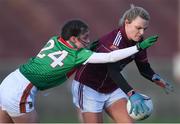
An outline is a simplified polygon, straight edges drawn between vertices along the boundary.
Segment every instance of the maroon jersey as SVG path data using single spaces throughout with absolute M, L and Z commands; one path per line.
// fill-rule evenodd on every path
M 76 80 L 83 84 L 88 86 L 97 91 L 103 93 L 109 93 L 117 89 L 118 87 L 114 81 L 111 78 L 108 73 L 110 73 L 108 71 L 107 64 L 87 64 L 85 65 L 80 67 L 77 72 L 75 77 L 75 81 Z M 116 29 L 100 38 L 99 41 L 98 45 L 95 51 L 98 52 L 108 52 L 112 51 L 116 49 L 121 49 L 133 46 L 137 43 L 133 41 L 129 41 L 125 32 L 125 31 L 124 27 L 120 27 L 119 29 Z M 147 55 L 146 54 L 146 50 L 143 50 L 139 52 L 138 53 L 127 58 L 119 61 L 120 71 L 129 63 L 134 60 L 139 62 L 148 63 Z

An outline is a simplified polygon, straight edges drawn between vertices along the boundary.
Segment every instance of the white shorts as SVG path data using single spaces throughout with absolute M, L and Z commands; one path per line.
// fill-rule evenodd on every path
M 32 111 L 34 110 L 34 102 L 35 96 L 37 93 L 37 88 L 30 83 L 30 81 L 25 78 L 20 72 L 19 69 L 17 69 L 6 77 L 3 81 L 0 86 L 0 106 L 2 109 L 3 110 L 7 111 L 8 114 L 12 117 L 16 117 Z
M 74 79 L 72 83 L 72 87 L 73 103 L 74 103 L 76 107 L 80 108 L 82 112 L 102 112 L 104 108 L 106 108 L 108 107 L 115 102 L 120 99 L 125 98 L 127 99 L 128 98 L 126 94 L 119 88 L 111 93 L 109 93 L 107 94 L 98 92 L 91 88 L 87 86 L 82 84 L 75 80 Z

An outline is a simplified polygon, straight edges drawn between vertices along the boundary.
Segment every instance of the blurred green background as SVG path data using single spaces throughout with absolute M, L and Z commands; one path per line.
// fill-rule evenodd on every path
M 91 39 L 93 40 L 112 30 L 117 27 L 119 19 L 127 8 L 128 10 L 132 2 L 135 5 L 144 7 L 151 15 L 150 25 L 145 35 L 146 36 L 157 34 L 159 34 L 159 42 L 154 46 L 148 50 L 149 60 L 153 69 L 163 77 L 174 85 L 175 89 L 174 93 L 167 95 L 158 87 L 151 82 L 141 77 L 134 63 L 132 63 L 125 68 L 124 73 L 127 79 L 134 88 L 151 97 L 154 104 L 154 110 L 151 117 L 146 120 L 139 122 L 158 123 L 158 122 L 165 123 L 176 123 L 180 122 L 180 83 L 174 78 L 173 71 L 174 66 L 173 63 L 174 57 L 179 53 L 180 41 L 178 41 L 179 33 L 179 12 L 180 0 L 174 0 L 170 1 L 168 0 L 0 0 L 0 82 L 12 71 L 19 67 L 19 65 L 27 61 L 29 57 L 35 56 L 47 40 L 54 35 L 58 35 L 61 27 L 64 23 L 66 21 L 70 19 L 78 18 L 82 19 L 88 23 L 91 30 Z M 39 92 L 36 102 L 36 106 L 41 122 L 67 123 L 78 122 L 78 116 L 72 103 L 71 88 L 71 79 L 69 81 L 58 87 L 41 92 Z M 104 118 L 105 122 L 112 122 L 110 118 L 109 119 L 105 113 Z

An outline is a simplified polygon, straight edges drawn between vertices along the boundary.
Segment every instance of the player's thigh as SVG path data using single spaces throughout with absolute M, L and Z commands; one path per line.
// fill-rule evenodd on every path
M 80 108 L 77 107 L 76 109 L 78 114 L 78 118 L 81 123 L 102 123 L 103 121 L 103 116 L 102 112 L 98 112 L 92 113 L 94 112 L 82 112 Z
M 91 112 L 84 112 L 82 113 L 83 123 L 102 123 L 103 121 L 103 116 L 102 112 L 95 113 Z
M 38 123 L 39 122 L 38 117 L 38 115 L 36 111 L 34 110 L 28 113 L 26 113 L 20 116 L 16 117 L 12 117 L 12 120 L 16 123 Z
M 129 116 L 126 108 L 127 100 L 128 96 L 127 98 L 127 95 L 119 88 L 117 89 L 111 93 L 109 98 L 106 102 L 105 107 L 107 112 L 112 119 L 116 122 L 122 123 L 124 122 L 129 123 L 131 122 L 131 118 Z
M 106 108 L 106 111 L 109 116 L 116 122 L 121 123 L 132 123 L 132 120 L 128 114 L 126 107 L 127 101 L 127 99 L 125 98 L 121 98 L 123 99 L 120 99 L 116 101 Z
M 0 123 L 13 123 L 13 121 L 9 115 L 8 115 L 6 111 L 3 111 L 1 107 L 0 108 Z
M 76 107 L 77 116 L 80 123 L 83 123 L 83 120 L 81 110 L 80 108 Z

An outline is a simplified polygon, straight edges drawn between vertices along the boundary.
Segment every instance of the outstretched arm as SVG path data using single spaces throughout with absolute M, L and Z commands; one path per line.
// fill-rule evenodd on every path
M 148 107 L 145 105 L 144 100 L 145 99 L 142 95 L 135 91 L 133 89 L 124 78 L 122 74 L 120 73 L 121 69 L 120 67 L 120 63 L 117 62 L 115 63 L 108 64 L 108 70 L 109 74 L 112 79 L 121 89 L 122 90 L 126 93 L 129 98 L 132 105 L 130 112 L 131 114 L 133 110 L 137 116 L 138 113 L 142 113 L 148 111 Z
M 136 64 L 139 70 L 139 71 L 141 74 L 143 76 L 149 80 L 153 82 L 164 89 L 167 94 L 173 91 L 173 87 L 170 83 L 166 81 L 153 71 L 153 70 L 148 62 L 145 63 L 136 61 Z
M 148 48 L 154 44 L 157 40 L 158 36 L 152 36 L 139 43 L 137 43 L 137 45 L 127 48 L 113 51 L 108 53 L 94 53 L 90 56 L 88 60 L 87 60 L 82 64 L 91 63 L 109 63 L 116 62 L 123 59 L 128 57 L 136 53 L 141 50 Z
M 123 49 L 113 51 L 109 53 L 96 53 L 95 51 L 85 63 L 107 63 L 116 62 L 123 59 L 128 57 L 138 52 L 139 50 L 138 51 L 137 46 L 132 46 L 134 47 L 131 47 Z

